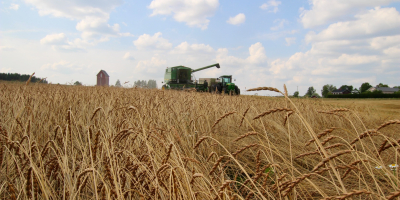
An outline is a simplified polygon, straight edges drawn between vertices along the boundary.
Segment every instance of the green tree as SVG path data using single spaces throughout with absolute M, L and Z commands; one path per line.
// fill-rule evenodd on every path
M 315 92 L 315 93 L 312 94 L 311 97 L 313 96 L 320 97 L 320 95 L 319 94 Z
M 328 94 L 337 89 L 335 86 L 329 84 L 325 84 L 327 85 L 324 85 L 322 91 L 322 95 L 323 97 L 327 97 Z
M 157 84 L 156 80 L 148 80 L 147 85 L 148 88 L 152 89 L 153 88 L 157 88 Z
M 311 87 L 309 87 L 305 95 L 306 96 L 311 97 L 316 91 L 312 85 Z
M 347 88 L 350 92 L 353 91 L 353 86 L 349 85 L 343 85 L 339 88 L 342 89 L 346 89 Z
M 119 79 L 117 79 L 115 86 L 117 87 L 121 87 L 121 84 Z
M 363 93 L 368 90 L 368 89 L 372 87 L 368 82 L 366 82 L 362 84 L 360 88 L 360 93 Z
M 379 83 L 378 87 L 390 87 L 386 84 L 385 84 Z
M 293 95 L 293 97 L 298 97 L 299 96 L 299 92 L 297 91 L 295 91 Z
M 74 85 L 78 85 L 78 86 L 82 85 L 82 83 L 78 81 L 77 80 L 74 84 Z

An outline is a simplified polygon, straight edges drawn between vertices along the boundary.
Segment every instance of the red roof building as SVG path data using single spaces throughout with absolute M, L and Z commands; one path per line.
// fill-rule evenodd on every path
M 109 86 L 109 76 L 106 71 L 102 70 L 97 74 L 97 84 L 95 85 L 100 86 Z

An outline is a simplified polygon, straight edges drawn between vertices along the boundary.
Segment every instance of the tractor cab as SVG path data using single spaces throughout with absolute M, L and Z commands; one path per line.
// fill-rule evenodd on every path
M 234 84 L 236 83 L 232 83 L 232 75 L 222 75 L 224 76 L 220 76 L 217 80 L 218 80 L 218 82 L 216 86 L 218 91 L 220 92 L 224 91 L 223 92 L 227 94 L 230 93 L 240 94 L 240 89 Z M 214 86 L 213 88 L 215 88 Z
M 224 76 L 220 76 L 219 78 L 221 81 L 224 87 L 225 86 L 226 86 L 227 83 L 231 83 L 232 81 L 232 76 L 230 75 L 222 75 Z

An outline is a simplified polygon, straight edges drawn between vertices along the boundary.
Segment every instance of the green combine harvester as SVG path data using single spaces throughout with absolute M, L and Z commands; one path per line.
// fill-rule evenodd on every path
M 209 91 L 209 86 L 211 86 L 207 83 L 198 84 L 197 82 L 192 80 L 192 73 L 206 69 L 214 67 L 220 68 L 219 62 L 215 64 L 196 69 L 192 69 L 188 67 L 182 66 L 178 66 L 167 68 L 165 72 L 164 79 L 164 84 L 162 87 L 163 90 L 167 89 L 186 90 L 196 89 L 198 91 L 202 91 L 204 92 Z

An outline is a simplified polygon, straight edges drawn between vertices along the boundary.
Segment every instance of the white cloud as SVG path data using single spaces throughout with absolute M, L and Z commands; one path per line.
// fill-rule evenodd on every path
M 400 13 L 394 8 L 375 8 L 363 14 L 359 14 L 355 16 L 356 20 L 351 21 L 339 22 L 332 24 L 326 29 L 317 34 L 313 32 L 308 33 L 306 37 L 306 42 L 315 41 L 334 40 L 347 39 L 355 39 L 368 38 L 380 36 L 385 36 L 399 34 L 400 26 Z
M 53 34 L 47 35 L 43 38 L 40 41 L 41 44 L 56 45 L 65 44 L 67 41 L 67 39 L 64 33 L 60 33 L 58 34 Z
M 163 38 L 161 32 L 157 32 L 152 36 L 145 34 L 141 35 L 137 40 L 133 41 L 134 45 L 139 49 L 150 49 L 165 50 L 170 49 L 172 48 L 172 44 L 166 39 Z
M 284 19 L 276 19 L 275 21 L 274 19 L 274 24 L 278 24 L 275 26 L 270 28 L 270 30 L 276 31 L 280 29 L 283 29 L 285 24 L 288 24 L 288 21 Z
M 83 50 L 86 46 L 92 45 L 95 43 L 90 43 L 85 40 L 80 39 L 78 38 L 73 41 L 69 41 L 65 34 L 64 33 L 61 33 L 57 34 L 51 34 L 46 36 L 39 41 L 43 45 L 51 45 L 53 49 L 54 50 L 73 51 Z
M 279 9 L 278 8 L 278 7 L 281 3 L 281 1 L 272 0 L 268 1 L 268 2 L 261 5 L 260 8 L 264 10 L 268 10 L 268 12 L 270 12 L 277 13 Z
M 286 46 L 291 46 L 291 45 L 296 43 L 296 38 L 294 37 L 286 37 L 285 39 L 286 43 Z
M 19 9 L 19 5 L 17 4 L 11 3 L 10 7 L 9 8 L 9 9 L 14 10 L 18 10 Z
M 130 52 L 126 52 L 123 57 L 123 59 L 128 60 L 135 60 L 135 59 L 131 54 Z
M 109 25 L 108 23 L 110 12 L 123 3 L 123 0 L 95 1 L 96 2 L 76 0 L 57 2 L 50 0 L 25 0 L 27 3 L 35 6 L 41 16 L 50 15 L 57 17 L 62 17 L 79 21 L 76 26 L 76 29 L 82 33 L 81 35 L 82 39 L 89 43 L 95 43 L 108 41 L 110 37 L 133 36 L 129 33 L 120 33 L 119 28 L 119 24 Z
M 392 2 L 399 1 L 397 0 L 355 0 L 351 1 L 345 0 L 332 0 L 328 1 L 324 0 L 313 0 L 309 1 L 312 7 L 311 10 L 300 9 L 301 14 L 300 15 L 300 20 L 304 27 L 305 28 L 311 28 L 317 26 L 323 25 L 338 20 L 344 20 L 350 18 L 354 14 L 359 12 L 359 11 L 369 7 L 373 7 L 386 5 Z
M 203 44 L 190 44 L 186 42 L 182 42 L 182 43 L 175 47 L 171 52 L 173 54 L 195 54 L 193 55 L 204 53 L 212 53 L 215 51 L 211 46 Z
M 69 62 L 64 60 L 60 60 L 62 61 L 51 63 L 45 64 L 41 66 L 40 70 L 43 71 L 49 71 L 56 72 L 62 74 L 69 74 L 78 73 L 87 67 L 82 66 L 84 65 L 79 65 L 75 63 Z
M 246 17 L 245 16 L 243 13 L 240 13 L 234 17 L 230 17 L 228 21 L 227 19 L 227 23 L 234 25 L 237 25 L 245 22 Z
M 219 0 L 198 0 L 194 1 L 182 0 L 167 0 L 169 1 L 161 0 L 153 0 L 148 7 L 154 11 L 150 16 L 161 15 L 173 15 L 174 19 L 179 22 L 185 22 L 188 26 L 193 27 L 198 27 L 202 29 L 207 29 L 210 20 L 208 18 L 213 16 L 219 5 Z
M 149 60 L 143 60 L 139 61 L 135 69 L 137 71 L 135 72 L 140 72 L 155 73 L 159 72 L 166 67 L 167 61 L 160 58 L 159 59 L 157 54 L 156 56 L 154 56 Z
M 259 64 L 265 62 L 267 57 L 265 52 L 265 48 L 263 46 L 260 42 L 257 42 L 249 47 L 249 51 L 250 55 L 246 60 L 251 63 L 254 64 Z
M 311 49 L 305 52 L 299 52 L 294 54 L 288 59 L 276 59 L 269 63 L 269 71 L 274 74 L 274 79 L 292 85 L 298 85 L 305 90 L 310 86 L 314 86 L 314 88 L 322 88 L 323 85 L 329 83 L 338 86 L 348 84 L 358 87 L 364 82 L 376 83 L 376 79 L 389 84 L 395 84 L 397 78 L 400 73 L 399 67 L 400 61 L 398 58 L 400 54 L 400 17 L 399 12 L 392 8 L 375 8 L 354 16 L 354 20 L 343 21 L 332 24 L 325 29 L 319 32 L 309 32 L 304 39 L 311 45 Z

